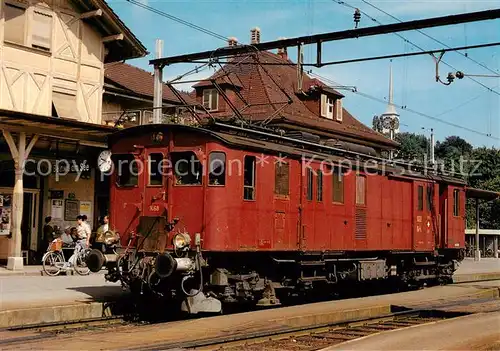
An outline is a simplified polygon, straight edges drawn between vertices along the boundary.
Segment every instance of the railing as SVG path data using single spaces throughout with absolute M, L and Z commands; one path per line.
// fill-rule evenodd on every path
M 102 112 L 104 123 L 114 125 L 121 125 L 125 127 L 129 127 L 153 123 L 153 108 L 149 108 L 145 109 L 133 109 L 122 111 L 118 111 Z M 182 110 L 178 107 L 173 108 L 171 107 L 164 107 L 162 113 L 162 118 L 161 123 L 174 123 L 186 125 L 191 125 L 196 124 L 190 114 Z

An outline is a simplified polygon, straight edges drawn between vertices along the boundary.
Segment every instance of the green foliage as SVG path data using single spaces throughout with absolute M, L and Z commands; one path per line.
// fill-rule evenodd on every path
M 457 136 L 449 136 L 444 141 L 436 143 L 435 150 L 436 161 L 440 164 L 444 165 L 444 169 L 455 172 L 457 177 L 460 173 L 471 187 L 500 192 L 500 149 L 483 147 L 475 148 L 465 140 Z M 396 135 L 396 141 L 402 144 L 397 154 L 397 158 L 408 160 L 417 160 L 423 163 L 428 160 L 429 139 L 425 136 L 411 133 L 401 133 Z M 487 229 L 500 229 L 500 200 L 496 200 L 488 203 L 483 201 L 480 202 L 480 227 Z M 468 228 L 475 228 L 476 221 L 475 216 L 475 200 L 468 200 L 466 215 Z
M 410 161 L 413 160 L 417 160 L 422 163 L 426 160 L 429 147 L 429 140 L 423 135 L 419 135 L 411 133 L 405 132 L 396 134 L 395 139 L 399 144 L 400 142 L 400 147 L 396 155 L 396 158 Z

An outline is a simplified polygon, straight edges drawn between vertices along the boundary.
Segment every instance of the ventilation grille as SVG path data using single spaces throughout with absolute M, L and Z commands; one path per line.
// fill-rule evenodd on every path
M 366 218 L 366 209 L 362 208 L 356 208 L 356 212 L 355 216 L 356 218 L 355 239 L 358 240 L 366 240 L 367 235 Z

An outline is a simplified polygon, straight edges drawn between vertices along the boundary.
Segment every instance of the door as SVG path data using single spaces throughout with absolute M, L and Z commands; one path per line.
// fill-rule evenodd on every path
M 465 192 L 463 188 L 448 186 L 447 201 L 448 204 L 447 209 L 448 224 L 447 222 L 447 233 L 445 245 L 446 248 L 464 248 L 465 246 L 465 196 Z
M 143 212 L 145 216 L 162 216 L 166 217 L 167 206 L 166 205 L 166 186 L 165 181 L 166 179 L 165 174 L 166 158 L 165 160 L 166 151 L 162 147 L 157 149 L 148 149 L 145 156 L 146 164 L 146 170 L 143 174 L 144 194 L 144 205 Z
M 22 239 L 21 246 L 22 250 L 31 250 L 36 251 L 38 248 L 38 215 L 39 195 L 38 191 L 29 191 L 25 190 L 23 198 L 23 216 L 21 224 L 21 233 Z
M 413 189 L 413 204 L 414 208 L 413 225 L 413 250 L 420 251 L 426 251 L 433 250 L 435 239 L 434 235 L 435 227 L 433 224 L 434 219 L 432 215 L 434 203 L 434 196 L 433 183 L 430 183 L 415 181 Z
M 315 208 L 314 199 L 315 194 L 314 191 L 314 180 L 315 176 L 314 171 L 311 167 L 303 165 L 301 175 L 301 198 L 300 217 L 299 240 L 299 246 L 302 251 L 311 250 L 314 239 L 315 224 L 314 221 L 314 206 Z

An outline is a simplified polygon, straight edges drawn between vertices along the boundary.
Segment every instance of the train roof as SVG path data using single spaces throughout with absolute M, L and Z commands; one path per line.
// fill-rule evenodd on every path
M 403 179 L 419 179 L 459 185 L 467 185 L 464 180 L 425 166 L 397 160 L 392 160 L 342 148 L 280 135 L 270 130 L 242 127 L 219 123 L 198 127 L 176 124 L 149 124 L 123 129 L 111 135 L 109 139 L 111 145 L 121 139 L 156 132 L 180 131 L 203 134 L 211 137 L 229 146 L 247 150 L 259 151 L 277 154 L 285 154 L 292 158 L 298 158 L 305 157 L 331 161 L 335 167 L 337 162 L 340 167 L 348 167 L 344 160 L 350 160 L 352 168 L 359 168 L 362 161 L 372 162 L 371 166 L 364 166 L 373 172 L 382 172 L 388 176 Z

